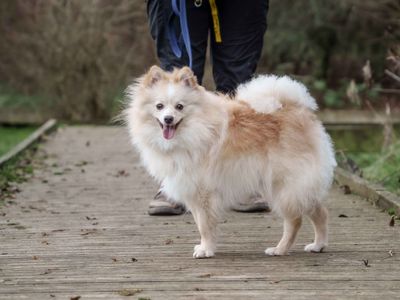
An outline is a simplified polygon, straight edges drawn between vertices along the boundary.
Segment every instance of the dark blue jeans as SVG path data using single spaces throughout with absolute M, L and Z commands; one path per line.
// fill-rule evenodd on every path
M 196 7 L 193 0 L 187 0 L 187 14 L 193 59 L 193 70 L 200 84 L 203 78 L 208 38 L 210 32 L 210 45 L 213 68 L 213 75 L 217 90 L 224 93 L 233 93 L 238 84 L 249 80 L 254 73 L 262 51 L 264 35 L 267 25 L 268 0 L 253 0 L 249 1 L 237 0 L 215 0 L 218 10 L 222 42 L 218 44 L 215 40 L 214 30 L 209 1 L 203 0 L 201 7 Z M 170 70 L 174 67 L 181 67 L 188 64 L 188 58 L 185 50 L 181 58 L 176 58 L 170 47 L 166 27 L 172 14 L 171 0 L 148 0 L 147 9 L 151 34 L 156 43 L 157 54 L 163 69 Z M 173 21 L 178 33 L 180 27 L 176 17 Z M 180 49 L 184 49 L 183 42 Z

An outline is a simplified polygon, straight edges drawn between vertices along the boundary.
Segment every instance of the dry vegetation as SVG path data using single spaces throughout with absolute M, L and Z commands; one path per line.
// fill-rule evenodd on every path
M 400 61 L 400 2 L 396 0 L 384 0 L 380 1 L 370 0 L 308 1 L 270 0 L 269 27 L 267 32 L 263 59 L 260 66 L 262 71 L 296 75 L 314 89 L 314 94 L 319 98 L 320 104 L 330 107 L 346 107 L 351 106 L 367 108 L 364 99 L 375 101 L 374 105 L 384 107 L 386 102 L 390 102 L 393 107 L 398 106 L 399 91 L 391 90 L 400 88 L 398 83 L 384 73 L 385 69 L 394 67 L 394 60 Z M 360 95 L 361 101 L 355 101 L 350 97 L 346 97 L 346 92 L 352 80 Z M 362 70 L 369 60 L 369 66 L 372 71 L 369 85 L 365 85 L 364 74 Z M 398 68 L 395 74 L 400 74 Z
M 4 0 L 0 2 L 1 20 L 0 33 L 1 38 L 0 47 L 0 79 L 16 89 L 25 93 L 40 94 L 48 98 L 60 118 L 78 121 L 103 120 L 109 117 L 111 101 L 132 76 L 142 73 L 145 66 L 154 61 L 151 48 L 152 44 L 147 35 L 143 34 L 147 26 L 145 15 L 145 1 L 117 0 L 30 0 Z

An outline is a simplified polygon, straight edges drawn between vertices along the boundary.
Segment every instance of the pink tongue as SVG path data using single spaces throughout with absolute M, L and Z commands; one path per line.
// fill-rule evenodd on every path
M 169 139 L 173 138 L 173 137 L 175 133 L 175 128 L 171 126 L 165 126 L 163 130 L 163 135 L 165 139 Z

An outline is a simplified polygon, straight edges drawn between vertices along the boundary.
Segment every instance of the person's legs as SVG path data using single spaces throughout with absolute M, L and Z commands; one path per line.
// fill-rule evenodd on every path
M 250 79 L 254 72 L 261 53 L 263 38 L 266 28 L 266 16 L 268 8 L 268 0 L 256 0 L 246 3 L 239 0 L 217 0 L 222 38 L 222 43 L 216 43 L 213 29 L 211 32 L 211 48 L 212 52 L 214 80 L 218 91 L 225 93 L 232 93 L 237 85 Z M 148 0 L 148 14 L 151 34 L 156 43 L 157 55 L 164 70 L 171 70 L 175 67 L 181 67 L 188 64 L 188 57 L 185 50 L 181 58 L 177 58 L 173 53 L 170 46 L 167 30 L 167 26 L 172 14 L 172 9 L 170 1 Z M 193 60 L 193 70 L 200 84 L 203 76 L 209 29 L 213 27 L 209 1 L 203 0 L 201 7 L 196 7 L 193 1 L 187 1 L 187 13 Z M 179 214 L 185 211 L 169 202 L 161 190 L 150 205 L 149 214 Z M 250 197 L 249 201 L 243 203 L 235 209 L 242 212 L 263 211 L 269 207 L 263 202 Z M 177 18 L 174 19 L 177 32 L 180 32 L 180 26 Z M 183 42 L 180 47 L 184 49 Z
M 171 5 L 171 1 L 148 0 L 147 10 L 151 35 L 156 44 L 157 57 L 159 58 L 161 66 L 164 70 L 170 71 L 175 67 L 181 67 L 189 65 L 189 60 L 181 38 L 178 42 L 182 51 L 182 58 L 176 57 L 171 49 L 167 29 L 173 13 Z M 204 1 L 200 7 L 196 7 L 193 1 L 187 1 L 187 16 L 193 61 L 192 68 L 200 84 L 201 84 L 204 72 L 204 68 L 207 45 L 208 40 L 209 24 L 210 15 L 208 1 Z M 173 21 L 174 26 L 178 39 L 181 31 L 178 17 L 174 16 Z
M 218 12 L 222 42 L 218 44 L 216 41 L 213 26 L 211 30 L 211 47 L 213 66 L 213 73 L 217 91 L 224 93 L 232 94 L 238 85 L 249 80 L 253 75 L 256 69 L 262 51 L 264 35 L 267 25 L 268 0 L 255 0 L 251 1 L 231 0 L 216 0 Z M 255 212 L 270 211 L 266 199 L 262 199 L 260 195 L 256 194 L 250 196 L 234 206 L 233 210 L 240 212 Z
M 171 5 L 171 1 L 148 0 L 147 9 L 150 31 L 152 37 L 156 44 L 157 55 L 160 61 L 161 68 L 170 72 L 175 67 L 181 67 L 189 65 L 189 59 L 183 44 L 182 40 L 178 41 L 182 50 L 182 57 L 179 58 L 175 56 L 171 48 L 168 35 L 167 28 L 173 13 Z M 204 66 L 208 39 L 210 11 L 209 10 L 208 1 L 203 1 L 203 5 L 199 7 L 194 6 L 194 1 L 187 1 L 187 16 L 193 61 L 192 68 L 196 76 L 199 83 L 201 84 L 204 72 Z M 183 213 L 187 210 L 182 205 L 176 204 L 168 198 L 162 191 L 162 186 L 150 204 L 148 212 L 151 215 L 178 215 Z M 181 31 L 178 17 L 173 17 L 173 22 L 178 39 Z
M 147 5 L 147 10 L 150 33 L 152 37 L 155 42 L 157 56 L 160 61 L 160 66 L 165 70 L 170 70 L 174 67 L 181 67 L 185 65 L 184 59 L 176 57 L 170 48 L 167 30 L 169 19 L 172 14 L 172 9 L 170 1 L 148 0 Z
M 192 54 L 193 58 L 192 69 L 197 78 L 198 82 L 201 86 L 204 73 L 204 68 L 206 57 L 206 53 L 208 40 L 209 28 L 209 23 L 211 18 L 210 13 L 208 1 L 204 0 L 201 6 L 197 8 L 194 4 L 194 1 L 187 1 L 187 17 L 190 37 Z
M 267 25 L 268 0 L 255 0 L 251 1 L 231 0 L 220 0 L 216 2 L 218 10 L 222 41 L 218 44 L 215 40 L 214 30 L 211 30 L 211 46 L 213 65 L 213 73 L 216 86 L 218 91 L 225 93 L 232 93 L 236 89 L 237 85 L 249 80 L 255 72 L 258 61 L 261 55 L 263 44 L 264 35 Z

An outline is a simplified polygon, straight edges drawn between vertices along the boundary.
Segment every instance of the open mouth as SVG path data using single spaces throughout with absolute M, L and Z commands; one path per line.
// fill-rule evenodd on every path
M 168 140 L 173 138 L 178 127 L 182 121 L 184 119 L 182 119 L 178 122 L 175 124 L 165 124 L 161 123 L 157 118 L 157 120 L 163 132 L 163 137 Z

